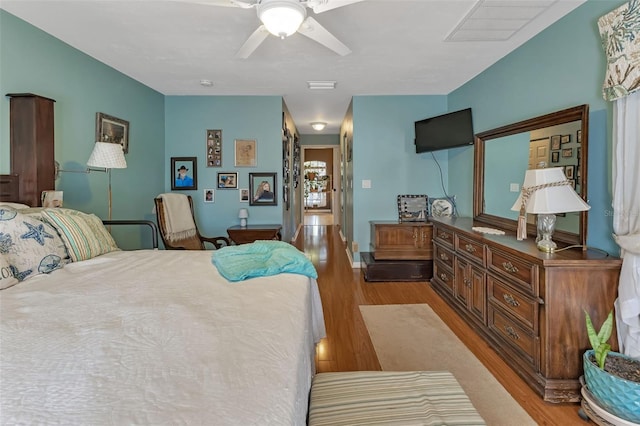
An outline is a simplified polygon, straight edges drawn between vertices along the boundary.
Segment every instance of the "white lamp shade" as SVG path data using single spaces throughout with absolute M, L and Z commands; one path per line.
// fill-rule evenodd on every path
M 239 211 L 238 218 L 243 219 L 245 219 L 249 217 L 248 210 L 245 208 L 241 208 Z
M 96 142 L 93 150 L 87 163 L 87 166 L 92 167 L 111 169 L 114 168 L 126 168 L 127 164 L 125 159 L 123 150 L 121 145 L 116 143 Z
M 590 206 L 581 198 L 571 186 L 567 185 L 552 186 L 536 190 L 529 196 L 525 209 L 527 213 L 540 214 L 551 214 L 582 211 L 589 210 Z M 524 182 L 522 188 L 525 189 L 555 182 L 562 182 L 567 180 L 561 167 L 554 168 L 530 169 L 526 171 Z M 522 192 L 518 197 L 511 210 L 519 211 L 522 203 Z
M 306 14 L 305 6 L 297 2 L 284 1 L 280 0 L 263 0 L 257 7 L 257 13 L 259 18 L 270 33 L 281 38 L 287 37 L 296 32 L 305 18 Z

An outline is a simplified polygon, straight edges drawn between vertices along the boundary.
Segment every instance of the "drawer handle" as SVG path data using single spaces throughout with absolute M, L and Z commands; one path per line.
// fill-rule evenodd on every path
M 442 239 L 447 240 L 449 239 L 449 235 L 443 232 L 442 232 L 437 236 Z
M 520 270 L 510 262 L 503 262 L 502 265 L 505 270 L 512 273 L 516 273 Z
M 441 280 L 446 282 L 447 280 L 448 282 L 448 278 L 446 274 L 442 273 L 440 275 Z
M 510 306 L 516 307 L 520 306 L 520 303 L 510 294 L 505 294 L 507 293 L 503 294 L 503 298 L 507 304 L 512 305 Z
M 418 240 L 418 230 L 414 228 L 413 233 L 413 239 L 416 244 Z
M 440 256 L 441 259 L 445 261 L 449 261 L 450 260 L 449 256 L 445 253 L 441 253 Z
M 474 246 L 470 244 L 466 244 L 465 247 L 466 251 L 470 253 L 474 253 L 478 250 Z
M 467 278 L 465 278 L 464 277 L 463 282 L 467 287 L 471 288 L 472 284 L 471 280 Z
M 509 336 L 510 337 L 515 340 L 519 340 L 520 338 L 520 337 L 516 331 L 510 326 L 506 326 L 504 327 L 506 332 Z

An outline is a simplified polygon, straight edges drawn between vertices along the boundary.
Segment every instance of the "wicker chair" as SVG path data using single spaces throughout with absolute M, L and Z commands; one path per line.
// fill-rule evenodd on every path
M 201 235 L 196 225 L 196 234 L 190 237 L 184 239 L 168 241 L 167 236 L 167 227 L 165 215 L 165 211 L 163 205 L 163 200 L 161 197 L 157 197 L 153 200 L 155 201 L 157 221 L 161 237 L 166 249 L 175 250 L 206 250 L 205 242 L 212 244 L 217 249 L 231 244 L 226 237 L 206 237 Z M 187 196 L 191 213 L 195 223 L 195 219 L 193 207 L 193 201 L 191 196 Z

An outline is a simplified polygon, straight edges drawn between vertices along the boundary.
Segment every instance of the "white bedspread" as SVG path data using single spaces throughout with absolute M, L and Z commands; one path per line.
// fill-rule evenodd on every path
M 315 281 L 300 275 L 286 274 L 231 283 L 222 278 L 210 261 L 211 252 L 143 250 L 111 253 L 86 261 L 71 264 L 49 275 L 40 275 L 0 292 L 0 421 L 4 424 L 153 425 L 304 425 L 311 379 L 314 368 L 315 342 L 325 335 L 322 309 Z

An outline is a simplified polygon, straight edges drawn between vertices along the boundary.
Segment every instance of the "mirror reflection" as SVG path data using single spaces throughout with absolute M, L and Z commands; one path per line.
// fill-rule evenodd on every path
M 476 164 L 474 188 L 474 219 L 509 230 L 514 230 L 517 222 L 518 212 L 510 210 L 518 196 L 527 169 L 554 167 L 562 167 L 567 178 L 579 194 L 586 200 L 586 174 L 584 168 L 586 156 L 586 137 L 588 106 L 583 105 L 488 131 L 477 135 L 476 144 Z M 573 244 L 586 242 L 586 212 L 558 214 L 556 227 L 560 241 Z M 528 215 L 530 235 L 535 235 L 535 215 Z

